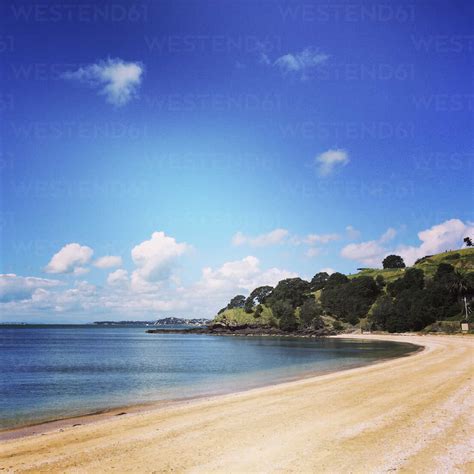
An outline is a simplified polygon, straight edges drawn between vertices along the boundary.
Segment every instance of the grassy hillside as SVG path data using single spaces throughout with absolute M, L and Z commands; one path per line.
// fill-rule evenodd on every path
M 426 278 L 432 278 L 435 273 L 437 268 L 440 263 L 450 263 L 454 268 L 462 273 L 470 271 L 474 271 L 474 248 L 467 248 L 463 249 L 436 254 L 432 256 L 424 258 L 412 267 L 422 269 Z M 355 278 L 361 276 L 369 276 L 375 279 L 378 275 L 382 275 L 387 283 L 391 282 L 403 276 L 405 269 L 365 269 L 355 274 L 348 275 L 349 278 Z
M 273 315 L 271 309 L 264 305 L 262 305 L 263 310 L 259 318 L 254 318 L 255 310 L 251 313 L 247 313 L 243 308 L 239 308 L 227 309 L 218 315 L 214 318 L 214 322 L 223 322 L 234 325 L 251 324 L 271 325 L 274 320 Z

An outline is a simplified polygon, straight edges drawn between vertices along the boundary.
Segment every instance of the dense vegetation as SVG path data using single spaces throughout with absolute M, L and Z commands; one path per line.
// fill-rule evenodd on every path
M 458 321 L 463 318 L 464 296 L 471 303 L 474 298 L 474 248 L 466 248 L 461 250 L 425 257 L 417 261 L 413 267 L 406 268 L 402 258 L 395 255 L 388 256 L 382 263 L 383 269 L 362 269 L 358 274 L 352 275 L 317 273 L 310 282 L 297 278 L 283 279 L 274 288 L 267 286 L 256 288 L 247 298 L 243 295 L 237 295 L 219 313 L 214 321 L 229 324 L 252 324 L 278 328 L 286 332 L 303 331 L 316 331 L 328 326 L 332 329 L 359 326 L 372 330 L 382 330 L 392 332 L 419 331 L 430 325 L 440 322 Z

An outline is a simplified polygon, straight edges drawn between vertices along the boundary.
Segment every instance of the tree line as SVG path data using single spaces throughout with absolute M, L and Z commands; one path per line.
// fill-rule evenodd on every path
M 387 284 L 382 274 L 375 278 L 364 275 L 352 278 L 337 272 L 330 275 L 325 272 L 318 272 L 309 282 L 300 278 L 291 278 L 280 281 L 275 287 L 267 286 L 258 287 L 247 297 L 240 295 L 235 296 L 219 314 L 228 309 L 241 308 L 258 320 L 265 305 L 271 309 L 273 316 L 272 324 L 287 332 L 304 329 L 318 329 L 324 326 L 322 317 L 326 315 L 335 318 L 335 328 L 345 322 L 355 326 L 363 319 L 366 326 L 372 330 L 382 330 L 393 332 L 418 331 L 439 320 L 459 319 L 462 313 L 462 297 L 474 298 L 474 272 L 461 273 L 448 263 L 439 264 L 433 278 L 426 278 L 423 270 L 414 267 L 406 269 L 403 259 L 396 255 L 390 255 L 383 260 L 383 268 L 404 268 L 403 276 Z

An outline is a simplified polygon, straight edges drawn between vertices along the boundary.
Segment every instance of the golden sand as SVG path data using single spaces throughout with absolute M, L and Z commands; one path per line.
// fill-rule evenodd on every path
M 362 336 L 368 338 L 408 342 L 423 345 L 425 350 L 414 355 L 363 367 L 235 394 L 197 400 L 101 420 L 75 427 L 69 426 L 35 435 L 2 442 L 0 449 L 0 467 L 7 472 L 80 472 L 89 473 L 112 472 L 299 472 L 360 473 L 398 471 L 423 473 L 444 472 L 474 472 L 474 338 L 467 336 Z

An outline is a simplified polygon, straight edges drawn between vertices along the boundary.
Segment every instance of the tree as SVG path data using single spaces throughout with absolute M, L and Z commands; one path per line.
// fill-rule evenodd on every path
M 306 328 L 311 326 L 316 329 L 321 328 L 323 325 L 321 317 L 322 312 L 322 308 L 314 299 L 310 298 L 304 302 L 300 309 L 300 319 L 302 323 Z
M 246 299 L 244 308 L 246 312 L 251 313 L 256 300 L 257 304 L 265 304 L 266 300 L 270 295 L 272 293 L 273 287 L 266 285 L 268 286 L 262 286 L 257 288 L 252 291 L 247 299 Z
M 326 283 L 325 288 L 330 288 L 350 282 L 346 275 L 343 274 L 338 272 L 334 272 L 336 273 L 331 274 Z
M 263 308 L 261 304 L 258 304 L 255 310 L 254 316 L 255 318 L 259 318 L 260 317 L 262 312 L 263 312 Z
M 278 300 L 273 303 L 272 308 L 271 308 L 274 316 L 279 320 L 279 327 L 284 331 L 292 331 L 296 330 L 298 325 L 297 322 L 292 305 L 288 301 Z
M 386 328 L 387 319 L 393 318 L 394 309 L 394 305 L 393 301 L 391 297 L 387 295 L 382 295 L 384 296 L 379 297 L 373 307 L 370 318 L 371 323 L 373 329 L 378 330 L 385 330 Z
M 384 269 L 388 269 L 405 268 L 406 266 L 401 256 L 395 255 L 389 255 L 383 260 L 382 264 Z
M 330 284 L 330 280 L 322 292 L 321 299 L 322 305 L 325 311 L 352 324 L 356 324 L 360 318 L 365 316 L 376 299 L 379 293 L 379 289 L 374 279 L 368 276 L 363 276 L 350 280 L 346 278 L 345 284 L 342 279 L 338 278 L 341 282 L 337 284 Z
M 469 237 L 465 237 L 463 240 L 466 245 L 466 247 L 472 247 L 473 245 L 472 239 Z
M 289 278 L 279 282 L 270 295 L 266 300 L 272 308 L 276 301 L 286 301 L 295 309 L 303 304 L 304 300 L 308 298 L 310 290 L 310 283 L 300 278 Z
M 231 299 L 231 300 L 227 306 L 227 309 L 242 308 L 243 308 L 245 303 L 246 299 L 244 295 L 238 295 Z
M 329 278 L 329 274 L 326 272 L 320 272 L 316 274 L 315 274 L 312 279 L 310 283 L 311 287 L 311 291 L 317 291 L 323 288 L 327 282 Z
M 409 289 L 423 289 L 424 285 L 424 274 L 421 269 L 413 268 L 409 268 L 402 277 L 388 284 L 387 289 L 388 293 L 393 297 L 397 296 L 403 291 Z

